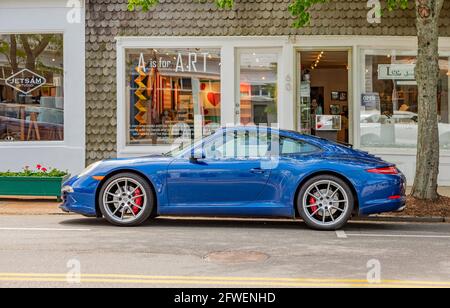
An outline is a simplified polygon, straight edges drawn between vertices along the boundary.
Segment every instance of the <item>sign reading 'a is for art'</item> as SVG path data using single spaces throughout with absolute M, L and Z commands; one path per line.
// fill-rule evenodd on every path
M 24 94 L 28 94 L 37 89 L 43 86 L 46 82 L 45 77 L 39 75 L 27 69 L 24 69 L 11 76 L 5 80 L 6 84 L 7 85 Z

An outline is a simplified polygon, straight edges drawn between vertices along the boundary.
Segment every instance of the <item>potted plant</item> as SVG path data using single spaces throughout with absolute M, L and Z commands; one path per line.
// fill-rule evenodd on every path
M 9 171 L 5 172 L 0 172 L 0 195 L 7 196 L 32 196 L 47 197 L 52 196 L 56 197 L 58 201 L 61 201 L 61 189 L 64 182 L 69 176 L 68 172 L 59 170 L 53 168 L 49 170 L 41 165 L 37 165 L 36 170 L 32 170 L 27 166 L 20 172 L 13 172 Z

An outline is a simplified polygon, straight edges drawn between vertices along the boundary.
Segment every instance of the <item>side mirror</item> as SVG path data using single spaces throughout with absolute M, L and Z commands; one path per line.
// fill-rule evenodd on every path
M 206 152 L 205 152 L 203 147 L 199 148 L 197 148 L 192 151 L 191 150 L 190 162 L 193 163 L 198 163 L 199 160 L 202 160 L 206 158 Z

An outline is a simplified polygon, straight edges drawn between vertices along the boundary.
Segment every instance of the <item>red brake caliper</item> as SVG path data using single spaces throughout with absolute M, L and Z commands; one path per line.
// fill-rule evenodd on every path
M 312 204 L 316 204 L 316 200 L 315 198 L 311 196 L 309 200 L 309 203 Z M 318 207 L 315 205 L 311 207 L 312 212 L 310 213 L 315 213 L 317 211 Z
M 134 214 L 138 214 L 140 210 L 138 207 L 136 207 L 138 206 L 141 207 L 142 207 L 143 198 L 141 197 L 139 197 L 135 199 L 134 202 L 137 206 L 136 206 L 133 206 L 132 209 Z M 140 189 L 138 188 L 137 188 L 134 193 L 134 196 L 140 196 L 142 193 Z

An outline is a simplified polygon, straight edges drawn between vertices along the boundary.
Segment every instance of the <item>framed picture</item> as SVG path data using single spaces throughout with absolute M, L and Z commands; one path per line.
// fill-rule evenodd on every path
M 338 104 L 331 104 L 330 107 L 330 113 L 333 115 L 339 115 L 341 112 L 341 106 Z
M 316 115 L 316 125 L 315 127 L 317 131 L 340 131 L 341 129 L 341 116 L 339 115 Z
M 331 100 L 336 101 L 338 101 L 340 97 L 340 95 L 338 91 L 332 91 L 331 94 Z
M 339 100 L 342 101 L 347 101 L 347 92 L 339 92 Z

